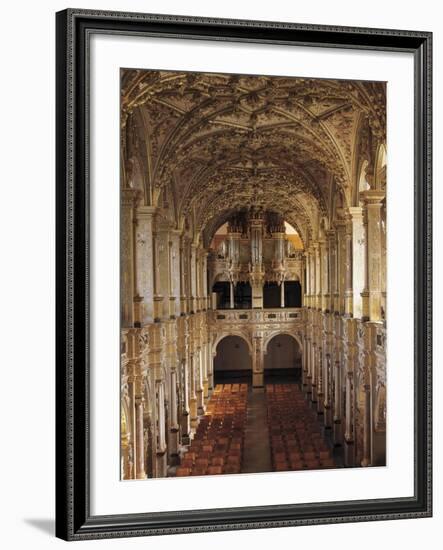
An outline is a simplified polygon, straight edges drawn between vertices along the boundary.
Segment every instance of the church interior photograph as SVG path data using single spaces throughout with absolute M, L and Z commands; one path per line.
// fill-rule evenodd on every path
M 120 456 L 121 480 L 385 466 L 387 417 L 386 396 L 386 271 L 386 83 L 297 77 L 164 71 L 121 68 L 120 126 L 120 296 L 121 318 L 120 367 L 121 397 Z

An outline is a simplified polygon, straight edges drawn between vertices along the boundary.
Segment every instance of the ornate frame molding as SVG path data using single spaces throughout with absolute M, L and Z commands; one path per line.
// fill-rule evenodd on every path
M 57 84 L 57 147 L 56 151 L 57 205 L 57 229 L 56 384 L 57 388 L 56 453 L 56 535 L 66 540 L 73 540 L 274 527 L 429 517 L 432 509 L 432 420 L 431 416 L 432 306 L 432 254 L 431 155 L 432 33 L 412 31 L 326 26 L 259 21 L 214 19 L 180 16 L 70 9 L 57 14 L 56 48 Z M 413 52 L 415 67 L 415 404 L 415 492 L 414 497 L 291 505 L 283 505 L 106 516 L 91 516 L 89 505 L 89 164 L 89 39 L 95 33 L 153 36 L 342 48 Z

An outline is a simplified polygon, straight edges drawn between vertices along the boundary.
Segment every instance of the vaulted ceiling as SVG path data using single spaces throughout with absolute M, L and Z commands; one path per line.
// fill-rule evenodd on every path
M 126 185 L 142 187 L 147 203 L 155 204 L 163 200 L 171 207 L 178 225 L 191 218 L 195 228 L 204 232 L 208 238 L 236 210 L 255 204 L 280 213 L 298 230 L 305 241 L 314 230 L 314 220 L 327 215 L 331 207 L 331 193 L 338 189 L 344 203 L 349 202 L 355 177 L 356 146 L 361 128 L 370 126 L 372 133 L 384 139 L 385 117 L 385 84 L 374 82 L 328 80 L 283 77 L 129 70 L 122 70 L 122 130 L 125 178 Z

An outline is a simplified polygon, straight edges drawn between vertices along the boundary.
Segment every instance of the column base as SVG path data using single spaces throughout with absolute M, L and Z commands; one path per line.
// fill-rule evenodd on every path
M 195 432 L 196 427 L 197 429 L 198 421 L 198 416 L 194 417 L 196 418 L 191 418 L 191 432 Z
M 325 428 L 333 429 L 332 428 L 332 413 L 331 408 L 329 405 L 324 407 L 324 422 Z
M 334 420 L 333 427 L 333 437 L 334 445 L 341 445 L 342 443 L 343 438 L 342 433 L 342 427 L 341 420 Z
M 353 441 L 345 441 L 344 448 L 344 463 L 346 467 L 353 467 L 355 464 L 355 446 Z
M 323 399 L 323 395 L 322 393 L 318 393 L 317 396 L 317 412 L 319 415 L 324 413 L 324 408 Z
M 264 386 L 264 373 L 262 372 L 257 372 L 259 373 L 254 372 L 253 375 L 253 387 L 255 388 L 259 388 Z
M 187 435 L 182 435 L 181 440 L 181 445 L 185 446 L 189 446 L 190 444 L 190 438 L 189 434 L 185 434 Z
M 198 420 L 197 403 L 197 399 L 195 398 L 191 398 L 190 401 L 189 405 L 190 411 L 190 423 L 191 429 L 196 427 Z
M 167 466 L 166 453 L 164 452 L 160 454 L 157 454 L 156 463 L 156 477 L 162 477 L 162 478 L 167 476 Z
M 181 434 L 180 438 L 181 444 L 185 445 L 189 445 L 190 440 L 189 436 L 190 430 L 190 416 L 188 412 L 182 413 L 180 425 L 181 423 Z
M 204 415 L 205 411 L 204 395 L 203 390 L 197 390 L 197 415 L 199 416 Z
M 180 461 L 178 453 L 173 453 L 175 454 L 171 454 L 169 458 L 169 466 L 175 466 L 179 465 Z
M 317 404 L 317 390 L 315 385 L 312 385 L 311 388 L 311 403 L 316 404 Z

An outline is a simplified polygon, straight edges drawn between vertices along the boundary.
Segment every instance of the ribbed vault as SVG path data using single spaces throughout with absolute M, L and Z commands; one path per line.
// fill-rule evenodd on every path
M 185 218 L 192 218 L 192 225 L 209 239 L 212 233 L 234 210 L 255 204 L 280 213 L 299 230 L 302 239 L 306 239 L 317 230 L 318 220 L 330 210 L 331 186 L 339 190 L 346 205 L 351 203 L 355 157 L 355 144 L 359 142 L 359 133 L 362 119 L 371 127 L 371 135 L 383 134 L 385 113 L 385 89 L 383 83 L 262 76 L 127 70 L 122 72 L 122 99 L 124 156 L 127 160 L 123 168 L 125 185 L 143 188 L 146 203 L 157 205 L 164 194 L 173 202 L 177 227 L 182 226 Z M 137 182 L 134 173 L 135 164 L 140 167 Z

